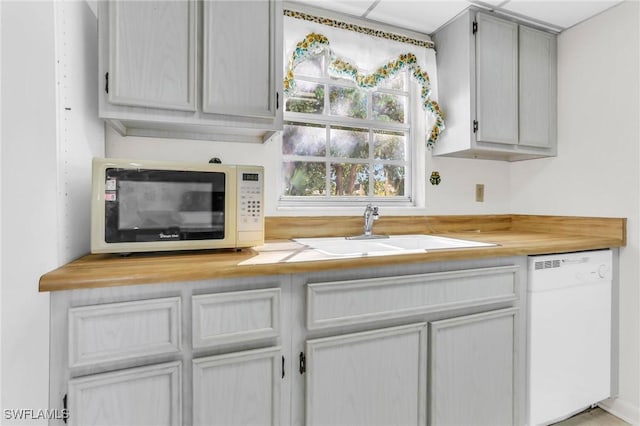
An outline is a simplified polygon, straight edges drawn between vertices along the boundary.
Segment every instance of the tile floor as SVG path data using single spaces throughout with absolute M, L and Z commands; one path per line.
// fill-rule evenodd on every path
M 583 412 L 561 422 L 554 424 L 554 426 L 628 426 L 629 424 L 618 418 L 599 408 L 595 408 Z

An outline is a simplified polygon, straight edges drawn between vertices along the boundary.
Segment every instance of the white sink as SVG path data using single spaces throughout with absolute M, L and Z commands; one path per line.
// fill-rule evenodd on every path
M 416 253 L 433 250 L 480 247 L 492 246 L 496 244 L 482 242 L 427 235 L 393 235 L 386 238 L 362 239 L 348 239 L 344 237 L 310 238 L 293 239 L 296 241 L 329 256 L 343 256 L 386 255 Z

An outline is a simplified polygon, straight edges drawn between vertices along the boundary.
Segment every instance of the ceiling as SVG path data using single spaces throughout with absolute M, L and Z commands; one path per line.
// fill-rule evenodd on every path
M 383 23 L 427 34 L 432 33 L 469 6 L 474 6 L 495 11 L 521 19 L 556 32 L 560 32 L 622 2 L 618 0 L 486 0 L 482 1 L 472 0 L 467 1 L 459 0 L 316 0 L 295 0 L 295 2 L 340 13 L 344 13 L 364 19 Z

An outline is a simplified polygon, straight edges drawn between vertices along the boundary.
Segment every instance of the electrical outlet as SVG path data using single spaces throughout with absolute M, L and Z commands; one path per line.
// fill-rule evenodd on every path
M 484 202 L 484 184 L 476 184 L 475 191 L 475 201 L 478 202 Z

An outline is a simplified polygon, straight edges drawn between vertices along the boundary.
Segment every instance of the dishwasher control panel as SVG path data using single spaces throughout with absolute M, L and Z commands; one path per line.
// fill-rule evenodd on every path
M 560 282 L 565 286 L 612 280 L 612 254 L 611 250 L 567 253 L 535 256 L 529 256 L 528 281 L 529 290 L 537 291 L 554 288 Z

